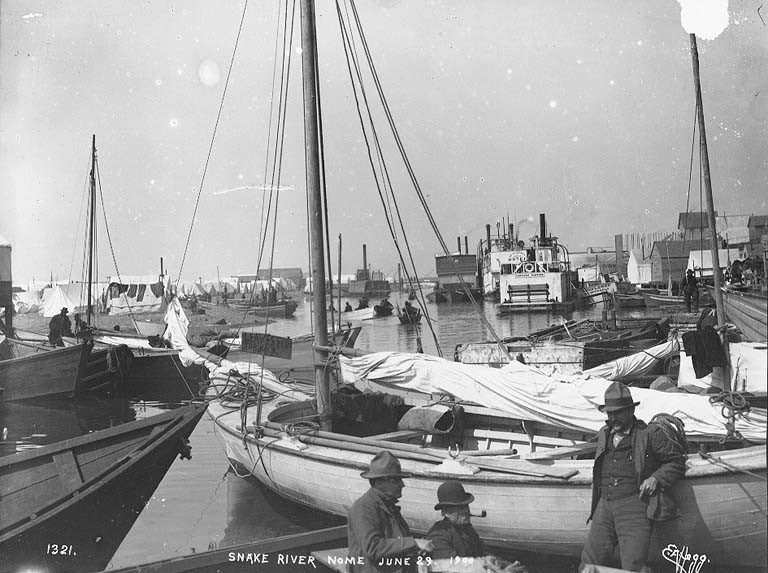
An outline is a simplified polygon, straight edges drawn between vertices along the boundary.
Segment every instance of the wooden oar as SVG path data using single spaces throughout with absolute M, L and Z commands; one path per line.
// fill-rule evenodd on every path
M 347 449 L 364 453 L 370 453 L 374 454 L 381 450 L 389 450 L 394 452 L 402 458 L 435 463 L 451 458 L 450 453 L 437 450 L 427 450 L 418 446 L 333 433 L 317 430 L 313 430 L 308 432 L 294 435 L 299 441 L 322 446 Z M 577 474 L 578 470 L 558 470 L 553 467 L 544 472 L 534 464 L 518 460 L 483 460 L 471 459 L 470 462 L 478 468 L 496 472 L 535 477 L 546 477 L 566 480 Z M 271 437 L 283 437 L 285 433 L 281 425 L 272 422 L 266 422 L 264 433 Z

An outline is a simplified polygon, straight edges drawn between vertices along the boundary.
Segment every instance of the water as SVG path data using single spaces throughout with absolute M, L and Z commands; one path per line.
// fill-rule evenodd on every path
M 110 562 L 109 569 L 267 538 L 337 525 L 343 521 L 284 501 L 254 481 L 240 478 L 230 467 L 209 419 L 205 415 L 191 436 L 192 460 L 176 460 Z M 0 443 L 2 456 L 37 445 L 54 442 L 159 413 L 189 398 L 191 392 L 179 380 L 146 381 L 129 396 L 117 399 L 39 400 L 28 403 L 0 404 L 0 426 L 8 427 L 8 436 Z M 492 335 L 476 314 L 472 304 L 429 304 L 428 308 L 444 356 L 451 359 L 455 344 L 492 339 Z M 396 316 L 366 321 L 357 344 L 360 349 L 415 352 L 419 335 L 426 353 L 437 354 L 437 347 L 425 323 L 420 328 L 400 324 Z M 499 336 L 521 336 L 559 321 L 561 316 L 540 313 L 496 316 L 494 304 L 482 303 L 482 309 Z M 275 321 L 268 329 L 278 335 L 296 336 L 310 332 L 310 302 L 305 300 L 299 307 L 294 318 Z M 592 308 L 563 316 L 576 319 L 599 317 L 599 309 Z M 393 296 L 391 302 L 402 305 L 404 301 Z

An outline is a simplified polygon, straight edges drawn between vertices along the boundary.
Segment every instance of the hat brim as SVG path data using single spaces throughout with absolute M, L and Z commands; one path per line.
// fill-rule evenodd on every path
M 598 406 L 598 410 L 602 412 L 612 412 L 638 406 L 640 403 L 639 401 L 631 404 L 621 405 L 614 405 L 610 406 L 600 405 Z
M 435 510 L 439 510 L 446 507 L 450 507 L 465 506 L 471 504 L 475 499 L 472 494 L 466 494 L 464 501 L 456 502 L 441 502 L 437 503 L 434 507 Z

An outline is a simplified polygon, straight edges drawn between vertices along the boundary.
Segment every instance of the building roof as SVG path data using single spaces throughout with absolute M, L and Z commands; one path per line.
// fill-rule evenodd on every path
M 768 215 L 751 215 L 748 221 L 747 226 L 752 228 L 759 227 L 764 227 L 768 226 Z
M 678 227 L 679 230 L 705 229 L 708 228 L 707 212 L 685 212 L 679 214 Z M 717 217 L 717 212 L 715 212 L 715 217 Z
M 667 241 L 658 241 L 654 242 L 649 258 L 657 254 L 663 259 L 670 258 L 670 259 L 679 258 L 687 259 L 690 252 L 694 246 L 691 241 L 675 240 L 671 240 Z

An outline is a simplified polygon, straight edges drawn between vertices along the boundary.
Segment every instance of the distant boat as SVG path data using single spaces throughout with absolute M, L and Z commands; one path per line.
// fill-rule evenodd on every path
M 532 237 L 532 244 L 527 249 L 522 241 L 511 251 L 497 254 L 500 259 L 499 287 L 500 303 L 497 308 L 500 314 L 516 312 L 567 310 L 573 308 L 574 304 L 570 272 L 570 263 L 567 249 L 557 241 L 557 237 L 548 236 L 545 215 L 540 213 L 540 232 L 538 237 Z
M 49 445 L 0 458 L 0 516 L 0 571 L 34 570 L 95 571 L 105 567 L 176 457 L 189 457 L 188 438 L 206 409 L 204 404 L 194 404 L 154 416 Z
M 0 401 L 11 401 L 45 396 L 62 395 L 72 396 L 77 392 L 81 374 L 87 362 L 93 343 L 80 343 L 71 347 L 57 348 L 10 339 L 2 343 L 11 351 L 11 357 L 0 361 L 0 386 L 3 390 L 0 394 Z
M 260 318 L 289 318 L 293 316 L 299 304 L 292 300 L 287 300 L 270 305 L 263 306 L 254 304 L 235 302 L 231 300 L 227 303 L 230 309 L 238 311 L 245 312 L 249 315 Z
M 398 317 L 401 324 L 420 324 L 422 316 L 421 309 L 413 306 L 409 306 L 402 309 L 398 308 Z M 410 307 L 411 311 L 407 311 Z

